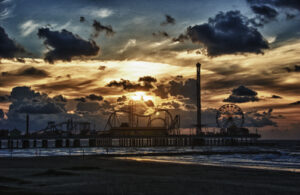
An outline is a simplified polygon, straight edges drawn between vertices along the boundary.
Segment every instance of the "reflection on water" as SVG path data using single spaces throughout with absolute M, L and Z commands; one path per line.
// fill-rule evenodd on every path
M 231 166 L 246 167 L 264 169 L 272 169 L 290 171 L 300 172 L 300 144 L 298 140 L 297 142 L 288 142 L 284 143 L 280 142 L 280 144 L 270 147 L 261 147 L 257 146 L 239 147 L 219 146 L 209 147 L 210 146 L 190 148 L 192 147 L 167 147 L 145 148 L 84 148 L 86 147 L 78 148 L 65 148 L 57 149 L 59 148 L 36 149 L 16 149 L 12 150 L 4 149 L 0 150 L 0 157 L 24 157 L 47 156 L 63 156 L 70 155 L 74 156 L 83 155 L 112 154 L 135 154 L 164 153 L 198 152 L 205 152 L 209 151 L 216 152 L 229 151 L 235 153 L 224 155 L 225 154 L 203 155 L 190 155 L 168 156 L 155 156 L 133 157 L 121 157 L 127 159 L 143 161 L 170 162 L 175 163 L 194 164 L 198 164 L 222 166 Z M 276 153 L 250 154 L 240 154 L 240 152 L 255 151 L 270 151 L 270 150 L 278 152 Z

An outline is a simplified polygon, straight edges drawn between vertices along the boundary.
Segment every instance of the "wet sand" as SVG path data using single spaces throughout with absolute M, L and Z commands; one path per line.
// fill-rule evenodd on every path
M 115 159 L 111 157 L 95 156 L 67 156 L 63 157 L 46 157 L 24 158 L 0 158 L 0 194 L 64 194 L 68 193 L 73 194 L 177 194 L 300 194 L 300 173 L 268 170 L 261 170 L 242 168 L 208 166 L 204 165 L 181 164 L 157 162 L 127 160 Z

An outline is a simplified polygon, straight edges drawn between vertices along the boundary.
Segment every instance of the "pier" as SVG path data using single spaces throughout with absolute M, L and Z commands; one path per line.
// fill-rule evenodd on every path
M 0 149 L 19 149 L 42 148 L 67 148 L 90 147 L 161 147 L 184 146 L 222 146 L 245 145 L 252 145 L 256 143 L 260 135 L 254 134 L 250 134 L 247 136 L 225 136 L 215 135 L 191 136 L 187 135 L 165 136 L 159 136 L 145 137 L 141 136 L 131 137 L 118 137 L 84 136 L 58 137 L 27 137 L 5 138 L 0 138 Z

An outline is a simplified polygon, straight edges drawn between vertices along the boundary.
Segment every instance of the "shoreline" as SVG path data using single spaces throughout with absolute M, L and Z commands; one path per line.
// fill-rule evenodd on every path
M 226 167 L 209 165 L 189 164 L 182 164 L 167 162 L 137 161 L 126 159 L 107 158 L 98 156 L 59 156 L 52 156 L 50 157 L 36 157 L 32 158 L 22 157 L 10 159 L 11 158 L 0 158 L 0 193 L 38 194 L 69 193 L 75 194 L 90 193 L 115 194 L 197 194 L 201 193 L 206 194 L 300 194 L 300 173 L 282 171 L 253 169 L 237 167 Z
M 181 164 L 191 165 L 208 166 L 218 167 L 229 168 L 242 168 L 258 170 L 262 170 L 279 171 L 289 172 L 296 173 L 300 173 L 300 169 L 293 168 L 279 167 L 274 167 L 249 165 L 230 165 L 228 162 L 226 165 L 216 164 L 218 163 L 199 162 L 195 162 L 179 161 L 163 160 L 159 159 L 141 158 L 140 159 L 129 157 L 115 157 L 115 159 L 120 159 L 120 160 L 124 159 L 125 160 L 129 160 L 141 162 L 147 162 L 162 163 Z

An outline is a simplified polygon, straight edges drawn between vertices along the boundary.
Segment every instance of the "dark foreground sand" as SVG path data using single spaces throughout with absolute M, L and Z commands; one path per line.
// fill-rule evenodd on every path
M 12 193 L 15 194 L 63 194 L 67 193 L 76 194 L 176 194 L 300 194 L 300 173 L 260 170 L 241 168 L 230 168 L 196 165 L 189 165 L 166 163 L 141 162 L 93 156 L 77 157 L 71 157 L 48 157 L 26 158 L 0 158 L 0 194 Z

